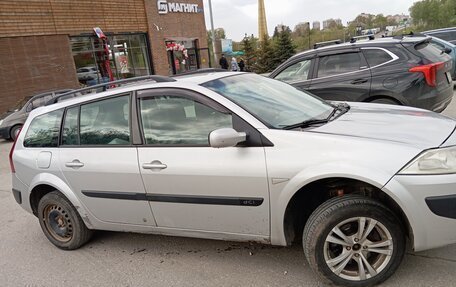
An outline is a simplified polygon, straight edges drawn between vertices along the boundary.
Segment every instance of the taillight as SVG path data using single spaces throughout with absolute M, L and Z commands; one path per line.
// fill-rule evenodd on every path
M 22 128 L 19 131 L 13 144 L 9 154 L 9 161 L 10 165 L 11 173 L 15 173 L 15 169 L 13 161 L 13 155 L 16 144 L 17 141 L 20 135 Z
M 424 65 L 414 67 L 409 69 L 409 72 L 420 72 L 424 74 L 425 80 L 427 84 L 431 87 L 436 87 L 436 83 L 437 71 L 443 67 L 444 67 L 444 62 L 438 62 L 436 63 L 435 63 Z

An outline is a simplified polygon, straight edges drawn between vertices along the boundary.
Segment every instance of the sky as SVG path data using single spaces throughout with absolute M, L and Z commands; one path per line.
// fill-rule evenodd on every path
M 292 30 L 297 23 L 304 22 L 322 21 L 331 18 L 340 18 L 345 25 L 361 13 L 380 14 L 388 15 L 393 14 L 409 14 L 408 9 L 418 0 L 264 0 L 269 34 L 272 35 L 274 28 L 277 24 L 289 25 Z M 257 6 L 258 0 L 212 0 L 212 4 L 215 28 L 223 27 L 225 30 L 227 38 L 239 41 L 243 38 L 245 33 L 257 36 L 258 32 L 257 15 L 258 15 Z M 207 0 L 203 0 L 204 4 L 206 23 L 206 29 L 210 29 L 209 5 Z

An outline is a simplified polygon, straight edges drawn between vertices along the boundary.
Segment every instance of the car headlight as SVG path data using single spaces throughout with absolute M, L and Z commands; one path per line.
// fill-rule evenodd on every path
M 405 175 L 420 175 L 443 174 L 447 174 L 456 173 L 456 146 L 445 148 L 441 148 L 429 150 L 424 152 L 418 156 L 410 163 L 401 170 L 398 174 Z

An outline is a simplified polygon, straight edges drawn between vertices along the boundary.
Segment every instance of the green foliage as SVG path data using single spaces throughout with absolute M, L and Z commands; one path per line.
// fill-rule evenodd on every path
M 273 44 L 272 40 L 268 37 L 267 38 L 266 36 L 264 41 L 260 42 L 259 47 L 256 54 L 257 55 L 255 63 L 253 65 L 253 71 L 260 74 L 263 73 L 271 72 L 275 67 L 276 60 L 275 59 L 275 53 Z
M 455 26 L 456 24 L 456 0 L 422 0 L 424 1 L 415 2 L 409 10 L 412 18 L 413 18 L 416 30 L 421 30 L 434 29 Z
M 287 25 L 283 30 L 277 33 L 274 39 L 274 55 L 273 64 L 274 68 L 276 67 L 295 54 L 295 46 L 293 40 L 291 36 L 291 30 Z
M 246 33 L 244 38 L 241 42 L 242 49 L 244 52 L 244 56 L 243 58 L 245 62 L 247 72 L 248 71 L 249 71 L 255 60 L 256 54 L 256 46 L 257 42 L 255 37 L 252 34 L 249 38 Z

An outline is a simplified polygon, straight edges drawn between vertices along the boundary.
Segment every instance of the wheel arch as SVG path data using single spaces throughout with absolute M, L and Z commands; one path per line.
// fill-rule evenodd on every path
M 37 215 L 38 203 L 41 198 L 48 193 L 53 191 L 57 191 L 64 195 L 71 203 L 75 208 L 88 228 L 92 228 L 91 220 L 90 219 L 91 215 L 90 214 L 71 189 L 65 182 L 56 176 L 52 174 L 47 173 L 43 173 L 38 175 L 33 179 L 29 189 L 30 193 L 29 200 L 30 206 L 34 215 Z
M 295 185 L 293 191 L 290 192 L 290 188 L 285 187 L 279 200 L 280 218 L 278 215 L 278 220 L 272 222 L 271 233 L 271 240 L 273 244 L 284 245 L 289 245 L 301 239 L 302 231 L 307 220 L 310 215 L 320 204 L 333 197 L 348 194 L 360 194 L 378 200 L 394 212 L 401 222 L 408 238 L 413 243 L 414 238 L 412 226 L 406 212 L 396 200 L 394 195 L 382 188 L 389 180 L 392 176 L 383 175 L 378 174 L 376 179 L 364 177 L 360 169 L 360 173 L 345 174 L 335 173 L 329 173 L 325 175 L 315 176 L 304 182 L 300 185 Z M 288 185 L 291 185 L 292 179 Z

